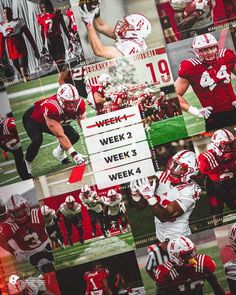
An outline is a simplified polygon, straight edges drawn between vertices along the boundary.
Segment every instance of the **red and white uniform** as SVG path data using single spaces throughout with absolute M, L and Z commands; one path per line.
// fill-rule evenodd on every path
M 109 271 L 105 268 L 104 268 L 96 271 L 94 271 L 86 272 L 84 275 L 84 280 L 85 280 L 87 285 L 86 290 L 86 295 L 104 295 L 106 294 L 106 290 L 104 288 L 103 284 L 103 280 L 108 278 L 109 274 Z
M 34 107 L 34 109 L 31 115 L 31 118 L 35 121 L 46 125 L 44 116 L 46 116 L 51 119 L 53 119 L 59 122 L 61 122 L 61 124 L 67 124 L 71 122 L 73 120 L 79 119 L 81 115 L 83 115 L 85 111 L 85 103 L 83 99 L 81 99 L 78 108 L 77 106 L 77 111 L 73 112 L 66 112 L 66 110 L 61 107 L 57 99 L 57 95 L 52 95 L 54 96 L 35 102 Z
M 22 34 L 24 30 L 25 24 L 24 20 L 21 18 L 16 18 L 9 22 L 4 22 L 4 21 L 0 23 L 0 45 L 1 43 L 0 57 L 3 57 L 4 39 L 6 40 L 8 50 L 9 58 L 13 60 L 21 58 L 27 56 L 27 49 L 24 38 Z
M 229 161 L 221 162 L 219 161 L 219 157 L 217 157 L 215 153 L 212 149 L 208 149 L 210 150 L 205 151 L 199 155 L 198 159 L 199 163 L 199 168 L 201 173 L 206 175 L 213 181 L 219 182 L 235 178 L 236 172 L 236 159 L 233 159 Z
M 66 16 L 67 16 L 69 20 L 70 28 L 73 32 L 74 33 L 76 33 L 78 28 L 77 27 L 75 20 L 74 14 L 72 10 L 69 8 L 67 8 L 66 12 Z
M 43 27 L 43 30 L 46 37 L 54 37 L 61 36 L 62 32 L 61 31 L 60 25 L 62 16 L 61 12 L 58 11 L 54 13 L 43 13 L 39 15 L 37 15 L 37 21 L 39 25 Z
M 191 231 L 189 225 L 189 218 L 195 206 L 196 201 L 199 199 L 200 187 L 193 181 L 189 183 L 173 186 L 168 178 L 168 175 L 165 171 L 163 172 L 160 171 L 155 174 L 159 180 L 159 185 L 155 192 L 155 196 L 161 206 L 166 207 L 170 202 L 176 201 L 182 209 L 184 213 L 180 216 L 176 218 L 171 221 L 165 222 L 161 222 L 156 215 L 154 219 L 155 225 L 157 238 L 162 242 L 167 239 L 171 239 L 176 238 L 182 235 L 187 236 L 191 234 Z
M 192 58 L 182 61 L 180 65 L 178 73 L 180 77 L 187 79 L 192 87 L 194 91 L 201 103 L 203 107 L 212 106 L 213 108 L 213 113 L 217 113 L 226 111 L 233 110 L 232 101 L 236 101 L 236 96 L 233 90 L 231 82 L 231 73 L 236 63 L 236 55 L 232 50 L 228 49 L 221 49 L 219 52 L 219 58 L 214 64 L 210 65 L 202 62 L 196 58 Z
M 143 51 L 147 49 L 147 46 L 144 40 L 141 41 L 129 39 L 121 39 L 118 37 L 115 42 L 115 46 L 124 56 L 128 56 L 135 53 Z
M 45 246 L 49 243 L 48 237 L 44 227 L 44 222 L 43 217 L 39 208 L 31 209 L 29 219 L 27 222 L 22 225 L 18 225 L 16 221 L 15 221 L 10 217 L 5 220 L 1 225 L 0 232 L 0 238 L 7 241 L 14 240 L 20 249 L 20 250 L 24 251 L 24 256 L 29 257 L 34 254 L 44 250 Z
M 18 150 L 16 149 L 20 148 L 20 142 L 16 128 L 16 124 L 15 123 L 14 118 L 2 118 L 4 119 L 0 119 L 0 147 L 2 147 L 5 151 L 5 149 L 11 151 Z
M 110 198 L 105 198 L 104 203 L 108 208 L 108 215 L 113 216 L 115 216 L 119 214 L 120 209 L 120 205 L 122 201 L 122 195 L 118 193 L 115 200 L 114 201 L 109 199 Z
M 124 108 L 128 106 L 129 105 L 129 101 L 128 94 L 126 93 L 121 92 L 117 92 L 113 94 L 113 102 L 112 109 L 113 111 L 116 110 Z
M 99 84 L 93 84 L 95 85 L 91 85 L 91 88 L 89 93 L 88 94 L 87 101 L 90 107 L 94 108 L 97 112 L 97 114 L 101 114 L 106 113 L 106 109 L 105 111 L 103 104 L 97 104 L 94 99 L 94 95 L 95 93 L 99 93 L 102 97 L 105 97 L 106 92 L 105 87 Z
M 23 283 L 25 286 L 24 290 L 22 290 L 22 293 L 18 293 L 17 286 L 9 283 L 8 286 L 9 292 L 10 294 L 35 295 L 41 294 L 41 293 L 46 291 L 46 288 L 45 283 L 43 277 L 41 279 L 39 275 L 39 277 L 30 277 L 26 279 Z
M 215 262 L 207 255 L 202 254 L 198 254 L 195 258 L 197 263 L 196 266 L 185 268 L 176 266 L 173 262 L 169 261 L 157 267 L 155 276 L 157 284 L 161 287 L 165 287 L 170 290 L 176 292 L 173 294 L 198 294 L 197 290 L 201 290 L 204 285 L 205 280 L 205 276 L 214 272 L 216 268 Z

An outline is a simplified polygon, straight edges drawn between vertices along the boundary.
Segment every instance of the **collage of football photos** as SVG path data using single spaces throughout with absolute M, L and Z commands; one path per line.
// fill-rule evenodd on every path
M 0 295 L 236 295 L 236 0 L 0 0 Z

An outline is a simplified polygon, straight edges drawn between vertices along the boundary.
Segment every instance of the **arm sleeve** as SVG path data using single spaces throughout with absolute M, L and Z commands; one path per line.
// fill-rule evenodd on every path
M 192 68 L 191 63 L 187 60 L 185 60 L 181 62 L 178 69 L 178 76 L 182 78 L 184 78 L 188 80 L 190 80 L 191 76 L 193 75 L 192 72 Z

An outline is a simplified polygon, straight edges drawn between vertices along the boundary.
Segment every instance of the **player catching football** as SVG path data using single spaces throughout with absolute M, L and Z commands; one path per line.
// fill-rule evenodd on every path
M 76 151 L 73 146 L 79 139 L 79 134 L 69 123 L 73 120 L 77 121 L 79 125 L 82 119 L 86 118 L 85 111 L 85 102 L 79 95 L 75 87 L 70 84 L 62 84 L 58 89 L 57 94 L 45 99 L 38 101 L 23 114 L 23 124 L 26 131 L 31 140 L 31 142 L 27 149 L 26 156 L 26 165 L 30 174 L 32 170 L 32 162 L 37 155 L 43 140 L 43 133 L 47 133 L 56 136 L 60 144 L 53 150 L 53 156 L 63 164 L 70 162 L 66 155 L 65 151 L 71 156 L 76 165 L 80 165 L 84 163 L 84 160 L 81 154 Z
M 236 186 L 236 155 L 234 135 L 226 129 L 221 129 L 214 132 L 211 138 L 211 148 L 201 153 L 198 158 L 200 172 L 206 176 L 206 184 L 207 194 L 213 217 L 214 225 L 218 226 L 222 225 L 223 221 L 223 215 L 224 203 L 232 210 L 236 210 L 236 192 L 235 194 Z
M 189 225 L 189 218 L 195 206 L 196 201 L 199 199 L 201 190 L 200 188 L 192 178 L 197 175 L 199 171 L 196 154 L 192 151 L 184 150 L 177 153 L 171 158 L 169 160 L 165 171 L 160 171 L 156 173 L 156 179 L 152 180 L 152 181 L 146 178 L 131 182 L 130 186 L 133 199 L 138 202 L 141 201 L 142 196 L 146 200 L 151 207 L 155 215 L 154 219 L 157 239 L 161 242 L 163 242 L 174 237 L 178 237 L 183 234 L 190 235 L 191 231 Z
M 157 295 L 203 295 L 203 287 L 206 280 L 209 283 L 215 295 L 224 295 L 225 293 L 216 276 L 214 273 L 216 269 L 216 265 L 210 256 L 203 254 L 198 254 L 196 251 L 196 247 L 192 241 L 189 238 L 182 236 L 178 238 L 168 241 L 167 250 L 170 259 L 166 263 L 159 265 L 156 269 L 155 278 L 159 289 Z
M 207 33 L 209 28 L 213 25 L 213 11 L 215 4 L 215 0 L 171 0 L 170 3 L 174 11 L 174 17 L 176 24 L 182 35 L 182 38 L 186 38 L 195 36 L 200 34 Z
M 180 63 L 178 74 L 179 76 L 175 83 L 176 90 L 182 110 L 200 118 L 206 118 L 206 129 L 208 130 L 221 128 L 223 126 L 229 126 L 236 123 L 236 96 L 233 90 L 231 79 L 231 73 L 236 74 L 236 57 L 234 52 L 228 48 L 220 49 L 218 42 L 213 35 L 208 33 L 195 37 L 192 45 L 196 58 L 190 58 L 185 60 Z M 189 103 L 184 97 L 190 85 L 193 89 L 203 108 L 198 108 L 191 105 Z
M 91 10 L 89 10 L 86 4 L 81 4 L 84 2 L 81 1 L 80 11 L 82 20 L 85 24 L 87 31 L 90 44 L 95 55 L 109 59 L 110 58 L 125 56 L 148 49 L 144 39 L 151 33 L 151 24 L 148 19 L 144 16 L 140 14 L 136 13 L 128 15 L 124 17 L 124 21 L 117 21 L 114 29 L 106 25 L 100 16 L 99 9 L 100 9 L 99 4 Z M 114 46 L 108 46 L 104 45 L 99 37 L 97 32 L 102 33 L 102 34 L 115 40 Z

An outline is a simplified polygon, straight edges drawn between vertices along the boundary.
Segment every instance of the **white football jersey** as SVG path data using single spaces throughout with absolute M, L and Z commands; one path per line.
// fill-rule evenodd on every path
M 0 31 L 6 39 L 6 37 L 8 37 L 16 35 L 20 33 L 23 26 L 24 28 L 25 24 L 25 23 L 23 19 L 21 18 L 16 18 L 9 22 L 1 22 L 0 25 Z
M 162 242 L 168 239 L 178 238 L 180 236 L 187 236 L 191 234 L 191 231 L 189 225 L 189 218 L 195 206 L 196 200 L 198 201 L 201 190 L 199 186 L 193 181 L 189 183 L 173 186 L 168 178 L 168 173 L 160 171 L 155 174 L 159 180 L 159 185 L 155 192 L 155 196 L 159 204 L 165 207 L 170 203 L 176 200 L 182 209 L 184 213 L 180 216 L 176 218 L 172 221 L 164 222 L 162 223 L 155 215 L 154 219 L 156 231 L 156 235 L 158 239 Z
M 45 215 L 43 215 L 44 221 L 45 228 L 46 227 L 50 227 L 54 225 L 55 225 L 54 218 L 55 220 L 56 216 L 55 210 L 50 208 L 49 210 L 49 214 Z
M 79 197 L 83 205 L 89 210 L 96 211 L 94 212 L 98 213 L 102 212 L 103 208 L 102 207 L 95 198 L 97 196 L 96 192 L 92 192 L 88 197 L 84 197 L 84 194 L 82 193 L 80 193 Z
M 40 291 L 41 292 L 47 291 L 46 290 L 46 288 L 43 276 L 41 275 L 38 277 L 30 277 L 28 278 L 24 281 L 22 281 L 22 293 L 20 293 L 21 294 L 34 295 L 38 295 Z M 19 294 L 19 293 L 19 288 L 17 288 L 17 285 L 14 285 L 9 283 L 8 286 L 9 291 L 10 295 Z
M 120 210 L 120 204 L 122 201 L 122 196 L 121 194 L 117 194 L 116 200 L 114 201 L 112 201 L 108 198 L 105 199 L 104 203 L 107 207 L 108 205 L 108 215 L 114 216 L 118 214 Z
M 75 202 L 74 207 L 73 209 L 69 209 L 66 203 L 65 202 L 61 204 L 59 209 L 62 214 L 67 218 L 70 219 L 72 218 L 79 213 L 81 213 L 81 205 Z
M 133 40 L 123 39 L 117 38 L 115 42 L 115 46 L 124 56 L 128 56 L 135 53 L 143 51 L 147 49 L 147 46 L 144 40 L 141 41 L 137 40 Z

